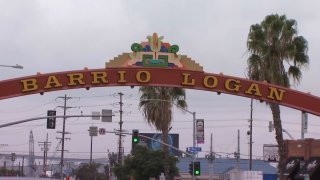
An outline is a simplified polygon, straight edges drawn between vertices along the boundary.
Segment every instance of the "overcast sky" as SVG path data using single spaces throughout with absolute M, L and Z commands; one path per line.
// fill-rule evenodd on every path
M 318 81 L 320 64 L 319 59 L 320 38 L 319 34 L 320 20 L 319 2 L 315 0 L 306 1 L 290 0 L 249 0 L 239 1 L 225 0 L 221 1 L 211 0 L 177 0 L 173 1 L 167 0 L 159 1 L 125 0 L 91 1 L 87 0 L 67 1 L 22 1 L 0 0 L 0 65 L 12 65 L 19 64 L 25 67 L 21 70 L 1 67 L 0 80 L 8 79 L 30 75 L 34 75 L 38 72 L 44 73 L 83 69 L 84 67 L 93 68 L 103 68 L 106 62 L 124 52 L 130 52 L 131 43 L 145 41 L 147 36 L 155 32 L 164 37 L 164 41 L 179 45 L 181 54 L 187 55 L 201 64 L 206 72 L 217 73 L 240 77 L 245 77 L 246 60 L 249 56 L 246 52 L 246 42 L 250 25 L 261 22 L 267 15 L 276 13 L 297 20 L 299 33 L 308 40 L 309 46 L 310 67 L 303 74 L 303 79 L 299 86 L 291 87 L 297 90 L 320 96 L 320 85 Z M 88 91 L 83 89 L 45 93 L 43 96 L 35 95 L 14 98 L 0 101 L 0 124 L 45 115 L 47 110 L 63 105 L 63 101 L 55 98 L 60 96 L 81 97 L 72 99 L 67 102 L 68 106 L 79 107 L 68 110 L 67 114 L 86 114 L 103 109 L 120 110 L 116 104 L 119 100 L 117 92 L 124 92 L 124 130 L 138 129 L 142 132 L 155 132 L 154 128 L 146 125 L 137 106 L 139 95 L 137 88 L 119 87 L 117 88 L 94 88 Z M 243 158 L 248 158 L 248 120 L 250 116 L 250 100 L 242 97 L 192 90 L 187 90 L 188 109 L 192 112 L 196 112 L 197 118 L 205 118 L 205 144 L 201 146 L 204 151 L 209 151 L 210 143 L 210 134 L 213 133 L 213 150 L 224 156 L 237 150 L 237 129 L 241 130 L 241 153 Z M 13 152 L 28 154 L 29 146 L 29 133 L 32 129 L 35 140 L 35 153 L 41 155 L 38 141 L 44 141 L 47 132 L 52 145 L 49 152 L 53 152 L 57 144 L 57 131 L 62 129 L 61 121 L 57 122 L 57 130 L 46 130 L 46 121 L 42 120 L 0 129 L 0 144 L 8 144 L 8 147 L 0 147 L 0 152 L 9 153 Z M 90 140 L 87 130 L 91 124 L 110 130 L 118 128 L 119 115 L 117 112 L 113 123 L 102 123 L 92 122 L 90 118 L 68 119 L 66 128 L 72 141 L 66 141 L 67 157 L 76 157 L 89 158 Z M 270 109 L 264 104 L 255 101 L 253 114 L 254 122 L 253 134 L 254 146 L 254 158 L 261 158 L 263 144 L 275 144 L 274 132 L 268 133 L 268 121 L 272 120 Z M 175 110 L 172 132 L 180 134 L 180 150 L 192 145 L 192 115 Z M 296 139 L 300 138 L 301 113 L 297 110 L 282 107 L 283 127 Z M 117 152 L 117 136 L 110 134 L 94 137 L 94 158 L 106 157 L 107 148 L 112 152 Z M 306 137 L 320 138 L 319 128 L 320 124 L 319 117 L 309 115 L 309 128 Z M 124 143 L 125 153 L 131 150 L 131 137 L 127 136 Z M 57 108 L 58 114 L 62 114 L 62 109 Z M 204 152 L 199 155 L 203 156 L 208 152 Z M 289 137 L 284 133 L 284 139 Z

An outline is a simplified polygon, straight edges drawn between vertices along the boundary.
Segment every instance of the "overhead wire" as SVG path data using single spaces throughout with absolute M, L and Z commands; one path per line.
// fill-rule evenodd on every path
M 249 119 L 205 119 L 207 123 L 208 122 L 221 122 L 240 121 L 246 121 Z M 233 125 L 211 126 L 207 126 L 205 127 L 206 129 L 211 128 L 216 128 L 235 127 L 239 127 L 239 126 L 243 127 L 248 126 L 245 124 L 243 125 Z M 99 104 L 97 105 L 90 105 L 76 106 L 80 108 L 95 107 L 104 106 L 108 106 L 111 104 Z M 183 123 L 188 122 L 192 123 L 192 122 L 191 118 L 190 121 L 186 120 L 180 120 L 182 121 L 176 120 L 178 121 L 173 121 L 173 123 Z M 124 123 L 147 123 L 144 121 L 127 121 Z M 37 124 L 38 125 L 27 125 L 30 127 L 40 127 L 45 125 L 45 123 L 41 123 L 41 125 Z M 92 123 L 90 122 L 86 123 L 70 123 L 71 125 L 75 125 L 82 124 L 89 125 Z M 192 129 L 191 127 L 189 128 L 173 128 L 173 130 L 180 131 L 178 130 Z M 282 121 L 285 124 L 299 124 L 301 123 Z M 104 97 L 108 97 L 106 96 L 93 96 L 91 97 L 81 97 L 82 98 L 91 98 Z M 269 121 L 271 120 L 267 120 L 263 119 L 265 120 L 259 120 L 254 122 L 260 122 L 260 121 L 264 122 Z M 254 127 L 260 127 L 265 128 L 269 126 L 262 126 L 254 125 Z M 78 121 L 80 119 L 78 118 L 74 121 Z M 296 130 L 291 130 L 294 131 L 299 132 Z M 320 126 L 320 125 L 314 125 L 316 126 Z M 117 122 L 112 122 L 115 123 L 119 123 Z M 85 132 L 82 134 L 86 133 L 88 132 Z M 69 153 L 73 153 L 75 152 L 71 152 Z M 79 97 L 79 102 L 80 100 L 80 98 Z M 79 111 L 79 110 L 80 109 L 76 110 Z M 25 126 L 26 125 L 22 126 L 25 127 Z M 19 130 L 16 131 L 19 132 Z M 38 105 L 41 106 L 43 105 Z M 20 126 L 15 126 L 18 127 Z
M 1 113 L 17 113 L 29 111 L 33 109 L 34 109 L 45 106 L 49 104 L 54 104 L 53 101 L 54 103 L 54 99 L 53 99 L 49 101 L 48 102 L 36 105 L 29 105 L 25 107 L 21 107 L 13 106 L 15 107 L 11 110 L 0 110 Z M 22 110 L 19 110 L 20 109 Z

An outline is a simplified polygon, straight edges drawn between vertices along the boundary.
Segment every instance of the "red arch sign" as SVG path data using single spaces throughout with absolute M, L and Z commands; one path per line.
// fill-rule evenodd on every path
M 207 73 L 202 71 L 196 71 L 180 69 L 153 68 L 141 67 L 115 67 L 117 68 L 94 69 L 88 69 L 75 71 L 71 71 L 43 74 L 0 81 L 0 100 L 10 98 L 38 93 L 42 94 L 46 92 L 62 90 L 84 88 L 89 89 L 95 87 L 122 86 L 157 86 L 178 87 L 190 89 L 195 89 L 220 93 L 224 93 L 239 96 L 270 102 L 274 102 L 282 105 L 310 113 L 315 115 L 320 116 L 320 98 L 312 95 L 287 88 L 266 83 L 235 77 L 218 74 Z

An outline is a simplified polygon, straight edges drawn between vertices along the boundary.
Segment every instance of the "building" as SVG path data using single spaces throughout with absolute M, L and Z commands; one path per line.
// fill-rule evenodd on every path
M 308 139 L 292 140 L 285 140 L 286 152 L 286 165 L 284 170 L 284 174 L 287 179 L 294 180 L 302 180 L 308 178 L 311 180 L 320 180 L 320 139 L 306 138 Z
M 215 180 L 230 180 L 230 176 L 235 170 L 244 171 L 249 171 L 249 159 L 239 159 L 239 162 L 235 159 L 227 158 L 222 158 L 214 159 L 211 167 L 209 161 L 209 160 L 205 158 L 197 158 L 197 161 L 200 161 L 201 165 L 201 176 L 198 176 L 197 179 L 202 180 L 209 179 L 211 170 L 212 174 L 212 178 Z M 258 171 L 262 172 L 263 180 L 277 180 L 277 169 L 269 164 L 271 163 L 261 160 L 252 160 L 252 171 Z M 191 175 L 189 173 L 189 165 L 192 161 L 192 158 L 188 157 L 184 157 L 179 159 L 177 166 L 179 168 L 180 172 L 181 179 L 188 180 L 186 179 L 191 179 Z

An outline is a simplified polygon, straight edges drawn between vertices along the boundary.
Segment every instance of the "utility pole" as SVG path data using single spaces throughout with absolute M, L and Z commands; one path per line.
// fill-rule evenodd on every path
M 251 172 L 252 168 L 252 144 L 253 144 L 252 140 L 253 128 L 252 130 L 253 122 L 253 99 L 251 99 L 250 108 L 251 109 L 250 112 L 250 138 L 249 147 L 250 145 L 249 152 L 249 169 Z
M 238 135 L 237 139 L 238 137 L 237 141 L 238 143 L 237 148 L 237 152 L 235 152 L 235 157 L 237 161 L 237 179 L 240 179 L 240 169 L 239 165 L 240 155 L 240 131 L 238 128 Z
M 238 141 L 237 154 L 238 155 L 237 158 L 239 161 L 240 157 L 240 131 L 238 128 Z
M 47 132 L 46 139 L 46 140 L 42 142 L 38 142 L 39 146 L 42 146 L 41 151 L 42 149 L 44 153 L 43 158 L 43 175 L 46 176 L 47 167 L 46 169 L 47 163 L 47 154 L 49 150 L 49 146 L 51 145 L 51 142 L 48 142 L 48 134 Z
M 20 172 L 21 176 L 24 176 L 24 155 L 22 158 L 22 163 L 21 174 Z
M 90 148 L 90 164 L 92 164 L 92 157 L 93 143 L 93 135 L 91 135 L 91 139 Z
M 71 99 L 73 97 L 68 97 L 67 98 L 66 93 L 64 97 L 57 97 L 63 99 L 64 99 L 64 106 L 59 106 L 57 107 L 62 107 L 64 110 L 63 124 L 62 137 L 62 146 L 61 155 L 60 170 L 61 180 L 63 180 L 64 176 L 63 178 L 63 174 L 64 158 L 64 147 L 65 133 L 66 135 L 65 130 L 65 126 L 66 116 L 66 112 L 67 108 L 71 108 L 72 107 L 67 107 L 66 104 L 67 100 Z
M 120 100 L 119 105 L 120 103 L 120 112 L 119 110 L 120 115 L 120 119 L 119 123 L 120 127 L 119 132 L 119 140 L 118 155 L 118 164 L 123 164 L 123 159 L 122 154 L 123 150 L 122 145 L 122 124 L 123 126 L 122 116 L 123 112 L 122 107 L 123 107 L 122 96 L 125 95 L 121 92 L 119 92 Z
M 69 140 L 72 138 L 66 138 L 65 135 L 70 134 L 72 133 L 68 132 L 65 132 L 63 133 L 62 131 L 58 131 L 56 132 L 61 134 L 61 137 L 56 137 L 56 139 L 61 141 L 61 145 L 63 141 L 64 143 L 64 140 Z M 63 156 L 61 157 L 60 166 L 60 174 L 61 172 L 60 176 L 61 174 L 63 179 L 63 163 L 61 166 L 61 162 L 64 163 Z M 61 147 L 61 150 L 57 150 L 57 151 L 61 151 L 61 155 L 63 151 L 64 152 L 68 151 L 69 150 L 64 150 L 66 149 Z
M 240 130 L 238 129 L 237 144 L 237 152 L 234 152 L 234 155 L 237 161 L 237 168 L 239 172 L 239 166 L 240 152 Z
M 213 139 L 213 135 L 211 132 L 211 137 L 210 152 L 208 156 L 207 156 L 209 160 L 209 180 L 212 180 L 213 179 L 212 174 L 213 176 L 213 161 L 215 158 L 215 156 L 213 150 L 213 141 L 212 143 Z

